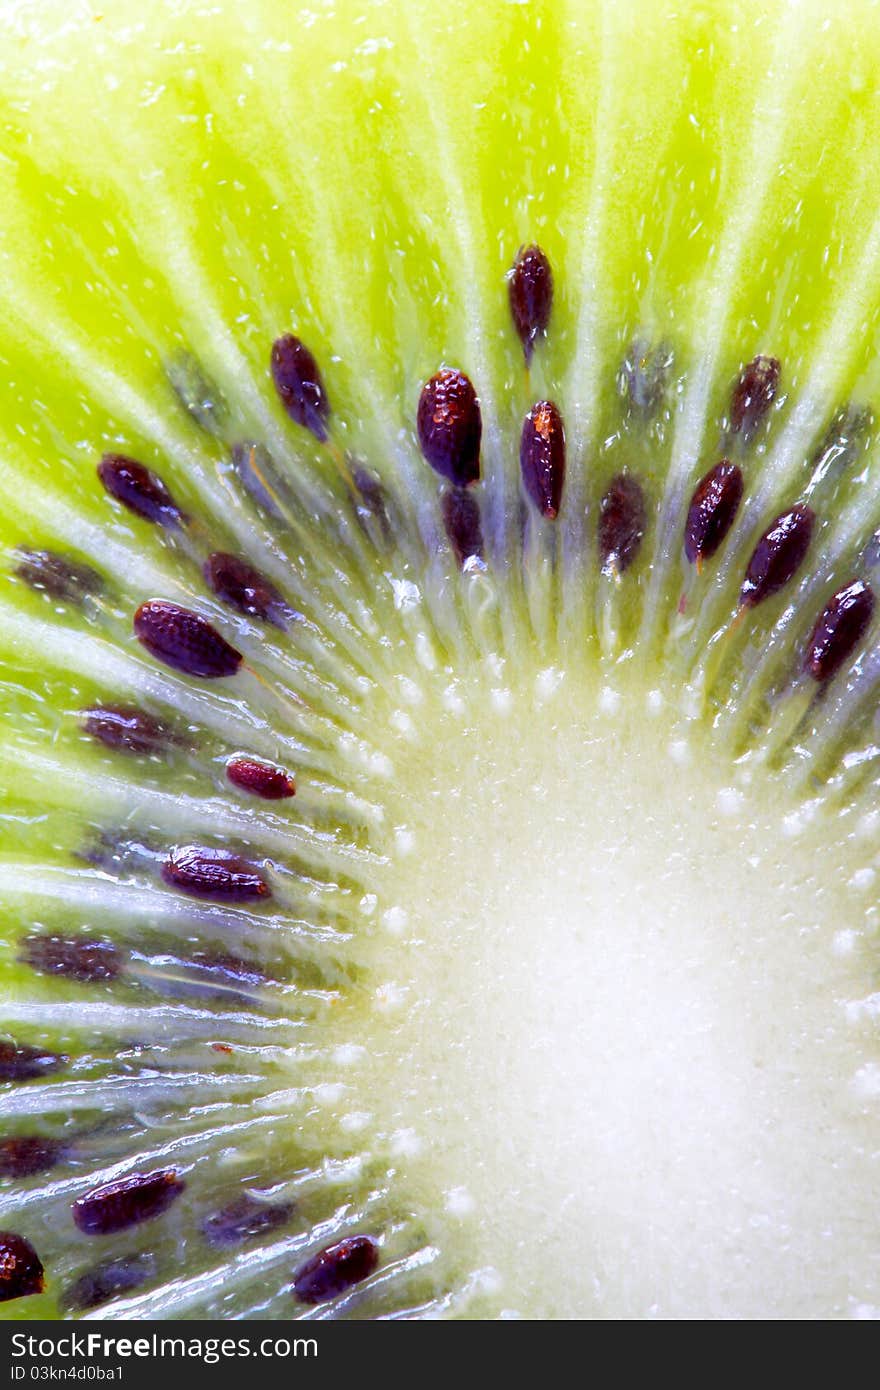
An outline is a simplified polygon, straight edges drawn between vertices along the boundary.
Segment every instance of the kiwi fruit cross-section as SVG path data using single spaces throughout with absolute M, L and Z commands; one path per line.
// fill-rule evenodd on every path
M 0 1302 L 10 1318 L 872 1318 L 880 1316 L 880 729 L 880 349 L 880 17 L 872 5 L 485 3 L 445 0 L 65 5 L 44 0 L 0 14 L 0 546 Z

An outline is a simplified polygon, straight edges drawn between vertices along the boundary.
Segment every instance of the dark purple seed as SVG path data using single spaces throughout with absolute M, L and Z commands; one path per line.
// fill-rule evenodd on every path
M 697 486 L 692 496 L 686 522 L 684 544 L 687 561 L 700 565 L 715 554 L 730 530 L 741 502 L 744 486 L 742 470 L 728 460 L 722 460 L 706 473 Z
M 66 1063 L 67 1058 L 38 1047 L 17 1044 L 7 1040 L 0 1040 L 0 1082 L 11 1081 L 22 1081 L 40 1078 L 56 1071 Z
M 73 1219 L 78 1229 L 86 1235 L 107 1235 L 119 1232 L 163 1214 L 185 1190 L 185 1183 L 180 1177 L 176 1169 L 170 1168 L 148 1174 L 136 1173 L 92 1189 L 74 1202 L 72 1208 Z
M 66 1145 L 59 1140 L 38 1136 L 27 1135 L 7 1138 L 0 1141 L 0 1178 L 20 1179 L 46 1172 L 62 1159 L 66 1152 Z
M 214 552 L 208 558 L 203 567 L 204 576 L 211 589 L 221 600 L 241 613 L 283 627 L 290 611 L 279 592 L 266 577 L 244 560 L 230 553 Z
M 629 474 L 619 474 L 610 483 L 600 503 L 598 526 L 598 541 L 602 572 L 621 574 L 631 565 L 639 550 L 646 528 L 646 509 L 642 486 Z
M 477 481 L 480 475 L 480 451 L 482 428 L 480 405 L 472 384 L 461 371 L 443 368 L 422 387 L 417 412 L 417 428 L 420 446 L 425 459 L 436 472 L 457 486 L 465 487 Z
M 563 424 L 558 408 L 551 401 L 539 401 L 524 419 L 521 436 L 520 459 L 523 482 L 529 498 L 545 518 L 556 519 L 561 503 L 565 472 L 565 438 Z
M 157 599 L 144 602 L 134 616 L 134 632 L 140 642 L 157 659 L 172 668 L 191 676 L 207 679 L 233 676 L 238 670 L 243 660 L 242 655 L 228 643 L 203 616 L 171 602 Z
M 202 1232 L 208 1244 L 217 1249 L 234 1247 L 254 1238 L 270 1233 L 286 1223 L 295 1210 L 293 1203 L 274 1203 L 262 1202 L 248 1194 L 244 1194 L 219 1210 L 208 1215 L 202 1223 Z
M 178 741 L 175 733 L 163 722 L 138 707 L 123 705 L 102 705 L 81 711 L 82 731 L 112 750 L 141 755 L 151 755 L 165 751 Z
M 227 763 L 226 774 L 229 781 L 241 790 L 266 800 L 278 800 L 293 797 L 296 789 L 294 779 L 283 769 L 253 758 L 235 757 Z
M 867 583 L 857 580 L 840 589 L 830 600 L 816 622 L 807 645 L 804 661 L 804 670 L 818 682 L 826 681 L 836 674 L 865 634 L 874 612 L 875 598 L 873 591 Z
M 98 1307 L 121 1294 L 132 1292 L 154 1277 L 157 1271 L 156 1257 L 148 1251 L 136 1255 L 119 1257 L 100 1262 L 82 1275 L 63 1292 L 61 1299 L 62 1308 L 72 1311 L 84 1311 Z
M 108 493 L 135 514 L 151 522 L 164 527 L 178 526 L 186 520 L 164 482 L 154 473 L 138 461 L 123 455 L 107 453 L 102 457 L 97 469 L 100 480 Z
M 42 1293 L 44 1286 L 44 1273 L 43 1266 L 33 1246 L 23 1236 L 7 1231 L 0 1231 L 0 1302 L 6 1302 L 22 1297 Z
M 379 1244 L 372 1236 L 357 1235 L 349 1237 L 326 1247 L 300 1267 L 294 1275 L 293 1293 L 299 1301 L 313 1305 L 329 1301 L 370 1276 L 379 1264 Z
M 509 302 L 515 328 L 523 347 L 526 363 L 530 364 L 537 336 L 546 332 L 550 320 L 553 298 L 553 276 L 548 258 L 538 246 L 530 245 L 520 249 L 508 277 Z
M 328 438 L 329 403 L 319 369 L 313 355 L 296 336 L 288 334 L 277 339 L 273 344 L 271 356 L 271 368 L 273 380 L 280 399 L 289 416 L 298 424 L 308 429 L 322 443 Z
M 32 589 L 46 593 L 50 597 L 61 602 L 78 603 L 88 596 L 100 593 L 104 588 L 104 581 L 100 574 L 87 565 L 55 552 L 19 550 L 17 556 L 16 575 Z
M 441 501 L 445 530 L 460 568 L 472 557 L 483 560 L 483 540 L 479 504 L 472 494 L 461 488 L 454 488 L 444 491 Z
M 758 355 L 743 368 L 731 397 L 730 416 L 730 425 L 733 433 L 751 434 L 769 409 L 777 393 L 781 371 L 780 362 L 773 357 Z
M 784 587 L 792 578 L 805 558 L 813 532 L 815 515 L 811 508 L 801 503 L 780 515 L 772 522 L 756 545 L 749 562 L 740 595 L 741 606 L 754 608 Z
M 266 880 L 254 864 L 238 855 L 220 849 L 185 846 L 172 851 L 162 868 L 162 876 L 166 884 L 194 897 L 227 902 L 242 901 L 270 896 L 270 889 Z
M 105 940 L 92 940 L 39 933 L 25 938 L 22 943 L 19 960 L 39 973 L 62 977 L 84 983 L 93 983 L 117 979 L 124 965 L 123 953 L 112 943 Z

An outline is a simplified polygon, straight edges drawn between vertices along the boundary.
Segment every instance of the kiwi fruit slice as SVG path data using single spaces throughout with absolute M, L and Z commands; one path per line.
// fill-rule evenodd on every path
M 0 429 L 0 782 L 0 1300 L 12 1318 L 842 1318 L 880 1315 L 880 1121 L 878 537 L 880 18 L 870 5 L 656 5 L 402 3 L 67 5 L 45 0 L 0 15 L 0 340 L 6 386 Z

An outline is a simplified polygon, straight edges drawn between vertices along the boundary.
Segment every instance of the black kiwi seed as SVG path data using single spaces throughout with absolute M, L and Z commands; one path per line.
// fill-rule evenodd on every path
M 435 471 L 458 487 L 466 487 L 478 480 L 480 475 L 480 449 L 482 434 L 482 421 L 479 401 L 471 381 L 461 371 L 445 368 L 435 374 L 422 388 L 417 411 L 417 428 L 420 447 L 426 460 Z
M 602 572 L 608 574 L 622 574 L 631 564 L 639 551 L 646 527 L 647 514 L 642 487 L 632 475 L 621 473 L 612 480 L 601 500 L 598 521 L 598 541 Z
M 132 1292 L 155 1276 L 157 1268 L 155 1256 L 148 1251 L 137 1254 L 109 1259 L 98 1263 L 82 1275 L 62 1293 L 61 1300 L 62 1307 L 71 1311 L 86 1311 L 100 1306 L 120 1294 Z
M 333 1299 L 371 1275 L 379 1265 L 379 1243 L 371 1236 L 355 1235 L 326 1247 L 301 1266 L 294 1275 L 293 1293 L 300 1302 L 314 1305 Z
M 18 550 L 17 563 L 14 573 L 32 589 L 46 593 L 50 597 L 61 602 L 78 603 L 85 597 L 102 592 L 105 586 L 102 576 L 89 566 L 70 557 L 50 551 Z
M 24 938 L 18 959 L 40 973 L 67 978 L 82 983 L 93 983 L 117 979 L 124 966 L 123 953 L 110 941 L 78 938 L 38 933 Z
M 33 1246 L 22 1236 L 12 1232 L 0 1231 L 0 1302 L 10 1301 L 25 1296 L 41 1293 L 44 1287 L 44 1271 L 43 1266 Z
M 35 1046 L 19 1045 L 9 1040 L 0 1040 L 0 1082 L 32 1080 L 53 1073 L 67 1062 L 66 1057 Z
M 308 429 L 320 443 L 328 438 L 327 424 L 330 412 L 328 399 L 317 363 L 312 353 L 295 335 L 288 334 L 280 337 L 273 344 L 271 356 L 271 371 L 277 393 L 288 415 L 297 423 Z
M 229 781 L 239 789 L 266 800 L 277 800 L 290 798 L 295 795 L 295 781 L 284 769 L 252 758 L 236 757 L 229 760 L 226 767 L 226 774 Z
M 98 476 L 106 491 L 129 510 L 146 520 L 164 527 L 173 527 L 182 524 L 186 519 L 162 479 L 141 463 L 124 455 L 107 453 L 103 456 L 97 468 Z
M 163 1214 L 182 1193 L 186 1185 L 174 1167 L 147 1174 L 135 1173 L 92 1189 L 74 1202 L 72 1208 L 74 1222 L 82 1233 L 90 1236 L 114 1234 Z
M 751 434 L 771 406 L 777 393 L 781 370 L 780 362 L 774 357 L 758 355 L 743 368 L 732 394 L 730 409 L 730 428 L 733 433 Z
M 155 657 L 168 666 L 191 676 L 208 679 L 232 676 L 238 671 L 243 658 L 204 617 L 170 601 L 150 600 L 141 605 L 134 616 L 134 632 L 140 642 Z
M 227 1205 L 207 1216 L 202 1223 L 201 1229 L 205 1239 L 212 1247 L 219 1249 L 233 1247 L 255 1237 L 269 1233 L 287 1222 L 295 1210 L 294 1203 L 270 1203 L 261 1201 L 248 1194 L 244 1194 Z
M 165 883 L 191 896 L 218 901 L 233 902 L 270 897 L 270 888 L 257 866 L 236 854 L 220 849 L 185 846 L 173 850 L 162 866 L 162 877 Z
M 800 503 L 776 517 L 755 546 L 748 564 L 740 595 L 740 604 L 745 607 L 754 608 L 786 585 L 798 570 L 807 553 L 815 524 L 815 512 L 805 504 Z
M 125 705 L 100 705 L 81 711 L 81 725 L 84 732 L 112 750 L 141 755 L 150 755 L 162 752 L 177 741 L 177 737 L 166 724 L 138 707 Z
M 520 452 L 521 472 L 525 489 L 533 504 L 544 517 L 555 520 L 561 504 L 565 472 L 565 434 L 560 412 L 552 401 L 538 401 L 524 419 L 521 435 Z
M 856 580 L 837 591 L 830 600 L 816 622 L 808 642 L 804 660 L 804 670 L 818 682 L 825 682 L 835 675 L 863 637 L 872 618 L 875 606 L 875 595 L 869 584 Z
M 223 552 L 214 552 L 208 558 L 203 567 L 204 576 L 212 591 L 225 603 L 245 615 L 255 617 L 282 627 L 288 610 L 280 593 L 269 580 L 251 565 L 236 555 Z
M 441 502 L 445 530 L 459 565 L 463 567 L 467 560 L 473 557 L 482 560 L 484 551 L 482 529 L 479 505 L 475 497 L 464 488 L 452 488 L 444 491 Z
M 553 298 L 553 278 L 550 263 L 545 253 L 535 244 L 520 248 L 508 277 L 508 289 L 511 312 L 515 328 L 523 347 L 526 363 L 530 364 L 537 336 L 546 332 L 550 320 Z
M 731 528 L 742 498 L 744 487 L 743 475 L 739 466 L 725 459 L 708 471 L 697 485 L 691 499 L 686 522 L 684 545 L 688 562 L 701 564 L 705 560 L 714 556 Z
M 62 1159 L 66 1152 L 66 1145 L 59 1140 L 33 1135 L 21 1135 L 0 1140 L 0 1178 L 20 1179 L 46 1172 Z

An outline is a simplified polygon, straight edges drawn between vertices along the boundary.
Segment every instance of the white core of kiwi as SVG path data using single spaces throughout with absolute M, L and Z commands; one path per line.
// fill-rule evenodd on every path
M 876 916 L 873 868 L 860 822 L 789 795 L 780 779 L 721 763 L 663 693 L 614 672 L 610 683 L 549 666 L 525 681 L 495 667 L 437 692 L 412 693 L 396 751 L 388 809 L 391 857 L 381 894 L 363 903 L 370 969 L 364 1004 L 336 1035 L 341 1123 L 388 1150 L 403 1193 L 442 1248 L 454 1249 L 488 1308 L 529 1317 L 674 1318 L 873 1316 L 880 1312 L 876 1228 L 878 1070 L 866 1062 L 866 1038 L 877 1015 L 877 996 L 866 995 L 865 938 Z

